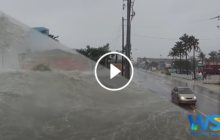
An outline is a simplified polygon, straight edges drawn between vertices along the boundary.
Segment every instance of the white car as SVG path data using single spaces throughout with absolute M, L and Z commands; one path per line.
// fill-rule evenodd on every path
M 171 93 L 172 101 L 176 101 L 179 104 L 191 104 L 196 105 L 197 99 L 194 93 L 190 88 L 186 87 L 175 87 L 172 91 Z

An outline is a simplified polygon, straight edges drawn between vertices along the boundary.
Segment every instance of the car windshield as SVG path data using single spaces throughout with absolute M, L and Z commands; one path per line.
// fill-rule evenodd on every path
M 189 88 L 179 88 L 178 91 L 179 89 L 179 93 L 186 94 L 193 94 L 192 90 Z

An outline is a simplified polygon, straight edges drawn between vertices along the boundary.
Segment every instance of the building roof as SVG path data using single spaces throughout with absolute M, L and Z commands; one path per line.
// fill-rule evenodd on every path
M 220 67 L 220 62 L 213 62 L 215 63 L 211 62 L 210 63 L 206 63 L 203 65 L 210 65 L 208 66 L 215 65 L 219 65 Z
M 36 29 L 43 30 L 41 29 L 46 30 L 50 30 L 44 27 L 33 27 L 33 29 Z

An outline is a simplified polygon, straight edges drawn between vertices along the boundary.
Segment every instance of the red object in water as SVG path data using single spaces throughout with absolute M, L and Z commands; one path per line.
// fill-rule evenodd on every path
M 88 64 L 86 60 L 78 59 L 73 59 L 70 57 L 59 57 L 55 58 L 50 58 L 52 59 L 46 58 L 40 58 L 34 62 L 32 61 L 28 62 L 28 61 L 23 64 L 22 63 L 22 68 L 27 69 L 33 69 L 36 65 L 41 64 L 45 64 L 49 66 L 49 67 L 53 69 L 57 69 L 69 71 L 78 70 L 80 71 L 88 69 Z

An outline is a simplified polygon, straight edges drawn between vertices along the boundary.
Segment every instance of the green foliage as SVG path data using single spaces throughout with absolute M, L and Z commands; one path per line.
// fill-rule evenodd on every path
M 205 56 L 207 55 L 202 52 L 200 52 L 197 57 L 198 57 L 199 60 L 203 62 L 202 63 L 206 60 L 206 57 Z
M 34 71 L 51 71 L 50 67 L 44 64 L 39 64 L 32 69 Z
M 199 45 L 199 39 L 196 39 L 194 36 L 190 36 L 189 39 L 189 46 L 196 52 L 200 52 L 201 51 Z
M 60 36 L 55 36 L 51 34 L 49 34 L 48 37 L 49 37 L 55 40 L 55 41 L 59 41 L 57 38 Z
M 208 55 L 211 57 L 209 59 L 213 62 L 215 62 L 217 59 L 218 55 L 217 51 L 211 51 Z
M 174 63 L 174 67 L 176 68 L 180 68 L 181 67 L 183 69 L 187 69 L 185 68 L 192 69 L 192 63 L 189 61 L 187 61 L 187 68 L 186 65 L 186 61 L 184 61 L 176 60 Z
M 185 54 L 185 52 L 183 44 L 180 40 L 179 42 L 176 42 L 174 50 L 175 49 L 176 50 L 178 55 L 180 58 L 181 60 L 181 56 L 182 58 Z
M 168 56 L 172 56 L 174 60 L 174 57 L 180 57 L 180 61 L 181 61 L 181 59 L 184 55 L 186 58 L 186 60 L 185 65 L 177 64 L 176 64 L 180 70 L 181 73 L 181 69 L 185 69 L 186 68 L 188 71 L 188 67 L 184 67 L 186 66 L 186 61 L 188 64 L 187 56 L 188 58 L 188 52 L 191 52 L 192 50 L 196 52 L 201 52 L 199 45 L 199 39 L 197 39 L 193 36 L 190 36 L 186 34 L 183 35 L 183 36 L 179 38 L 181 40 L 178 42 L 176 42 L 175 46 L 172 48 L 168 55 Z M 196 66 L 194 64 L 193 68 L 195 73 Z M 178 62 L 180 63 L 184 63 L 185 62 Z M 192 57 L 195 58 L 195 56 Z M 204 60 L 203 58 L 202 61 Z M 194 58 L 193 60 L 195 60 Z M 192 66 L 191 64 L 190 66 Z
M 190 36 L 186 34 L 183 35 L 183 36 L 179 38 L 183 45 L 185 52 L 185 53 L 190 52 L 191 52 L 192 49 L 190 45 Z
M 148 61 L 145 61 L 145 62 L 146 67 L 149 63 Z
M 55 40 L 55 41 L 59 41 L 57 38 L 60 36 L 55 36 L 51 34 L 49 34 L 48 37 L 49 37 Z M 47 31 L 48 30 L 44 30 L 40 31 L 42 34 L 46 35 Z
M 171 72 L 167 71 L 166 70 L 166 75 L 171 75 Z
M 193 49 L 197 52 L 200 52 L 201 51 L 199 45 L 199 39 L 197 39 L 193 36 L 189 36 L 185 34 L 183 36 L 179 38 L 181 40 L 177 42 L 176 43 L 169 53 L 168 56 L 177 57 L 182 57 L 188 54 L 187 52 L 191 52 Z
M 158 63 L 153 61 L 152 63 L 151 61 L 151 63 L 147 65 L 147 69 L 149 69 L 153 67 L 158 67 Z
M 153 61 L 154 62 L 152 62 L 147 66 L 152 67 L 157 67 L 158 65 L 158 63 Z
M 95 48 L 89 46 L 89 45 L 85 48 L 79 49 L 76 51 L 83 55 L 95 61 L 98 61 L 99 58 L 105 54 L 112 51 L 109 50 L 109 44 L 107 44 L 101 47 Z M 99 63 L 103 65 L 105 64 L 105 60 L 107 59 L 111 60 L 114 56 L 115 55 L 109 55 L 111 56 L 107 56 L 103 59 L 101 59 L 103 60 Z

